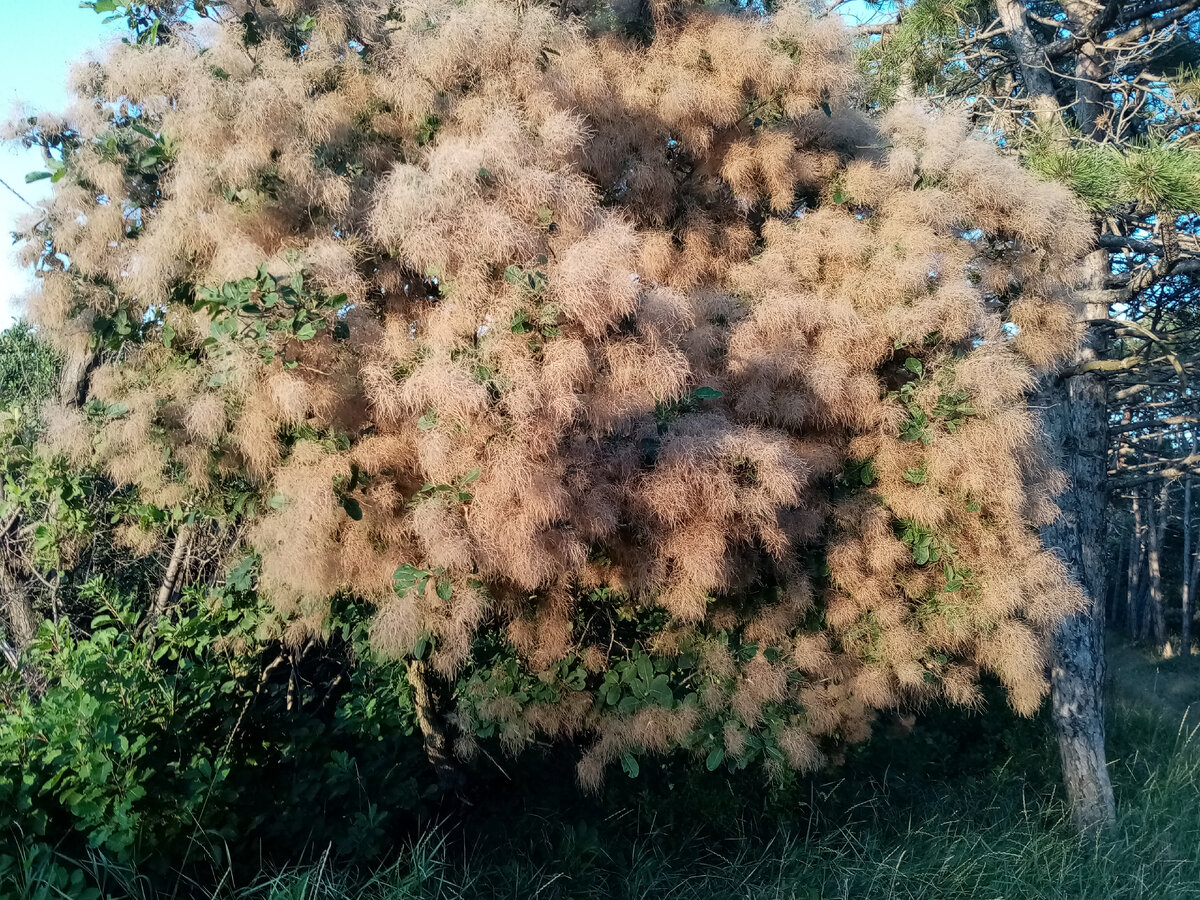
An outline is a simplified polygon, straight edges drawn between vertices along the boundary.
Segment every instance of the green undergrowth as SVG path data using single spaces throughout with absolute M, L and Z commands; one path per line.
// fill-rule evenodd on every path
M 305 865 L 235 877 L 231 869 L 208 878 L 181 877 L 168 888 L 97 857 L 67 861 L 34 855 L 13 862 L 1 893 L 7 897 L 195 897 L 246 900 L 383 900 L 661 898 L 674 900 L 888 898 L 1018 900 L 1200 897 L 1200 739 L 1188 716 L 1174 722 L 1150 706 L 1121 700 L 1110 715 L 1110 757 L 1120 810 L 1116 829 L 1097 839 L 1071 835 L 1046 721 L 933 712 L 911 727 L 895 721 L 831 776 L 763 789 L 761 783 L 687 775 L 669 763 L 645 767 L 637 780 L 614 776 L 602 797 L 583 798 L 568 786 L 566 762 L 549 755 L 514 765 L 500 759 L 461 804 L 430 823 L 389 864 L 373 869 L 341 865 L 330 852 L 316 852 Z M 57 885 L 48 884 L 47 871 L 68 872 Z M 542 791 L 529 789 L 539 774 Z

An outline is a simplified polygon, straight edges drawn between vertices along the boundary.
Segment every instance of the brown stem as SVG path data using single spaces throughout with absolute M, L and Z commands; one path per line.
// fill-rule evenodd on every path
M 5 564 L 0 559 L 0 595 L 3 599 L 3 608 L 11 640 L 18 654 L 22 653 L 34 639 L 38 625 L 38 619 L 27 594 Z
M 165 575 L 143 627 L 150 627 L 157 623 L 158 619 L 167 613 L 180 576 L 183 561 L 188 551 L 194 526 L 184 525 L 179 528 Z
M 459 788 L 463 777 L 450 752 L 445 720 L 439 700 L 431 688 L 428 662 L 412 659 L 407 666 L 408 680 L 413 692 L 413 701 L 418 724 L 422 733 L 425 753 L 435 771 L 439 786 L 445 790 Z

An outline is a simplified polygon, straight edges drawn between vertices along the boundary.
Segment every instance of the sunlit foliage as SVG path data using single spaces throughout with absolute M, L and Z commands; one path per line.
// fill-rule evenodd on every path
M 855 111 L 859 87 L 849 42 L 837 23 L 785 5 L 766 20 L 687 5 L 655 5 L 648 35 L 590 29 L 553 9 L 493 2 L 291 3 L 227 5 L 220 28 L 122 47 L 75 73 L 78 101 L 64 121 L 22 120 L 19 131 L 61 153 L 55 197 L 25 231 L 25 259 L 44 276 L 29 315 L 82 381 L 85 401 L 48 410 L 47 446 L 72 462 L 93 464 L 157 508 L 201 507 L 235 475 L 260 493 L 244 510 L 247 544 L 262 556 L 262 588 L 297 643 L 321 632 L 332 596 L 343 591 L 377 607 L 371 635 L 378 653 L 424 660 L 455 688 L 457 750 L 495 734 L 514 752 L 541 734 L 581 743 L 580 780 L 594 786 L 609 763 L 682 747 L 713 767 L 764 761 L 770 773 L 815 767 L 841 744 L 867 735 L 875 710 L 942 699 L 973 706 L 981 669 L 1000 677 L 1016 710 L 1033 712 L 1044 694 L 1047 632 L 1080 598 L 1059 560 L 1041 549 L 1033 527 L 1052 518 L 1059 477 L 1048 467 L 1025 396 L 1036 374 L 1070 352 L 1076 337 L 1066 291 L 1090 231 L 1066 189 L 1039 181 L 953 122 L 907 106 L 872 121 Z M 153 527 L 128 545 L 148 553 L 163 536 Z

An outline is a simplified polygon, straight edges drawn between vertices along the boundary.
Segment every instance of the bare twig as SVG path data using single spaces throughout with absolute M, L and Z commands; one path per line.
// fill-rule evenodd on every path
M 37 208 L 34 204 L 29 201 L 6 181 L 0 177 L 0 186 L 1 184 L 20 200 L 32 209 L 36 210 Z

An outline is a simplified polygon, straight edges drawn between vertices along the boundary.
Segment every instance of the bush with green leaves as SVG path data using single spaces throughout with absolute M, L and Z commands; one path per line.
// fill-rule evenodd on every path
M 42 401 L 51 395 L 56 386 L 58 371 L 58 361 L 53 351 L 41 341 L 27 323 L 19 321 L 0 333 L 0 407 L 20 406 L 29 409 L 35 408 Z
M 115 860 L 145 863 L 151 871 L 187 862 L 222 865 L 247 854 L 293 858 L 306 847 L 355 859 L 377 856 L 409 825 L 422 800 L 419 744 L 408 739 L 414 727 L 410 697 L 400 667 L 372 664 L 364 655 L 365 623 L 351 612 L 332 621 L 325 643 L 292 648 L 279 640 L 271 615 L 252 589 L 254 559 L 248 558 L 219 588 L 186 590 L 175 620 L 162 620 L 151 635 L 135 605 L 96 578 L 82 592 L 97 611 L 85 631 L 66 619 L 44 623 L 24 662 L 46 675 L 50 685 L 42 697 L 32 696 L 10 672 L 0 684 L 0 831 L 26 846 L 42 840 L 83 852 L 87 847 Z

